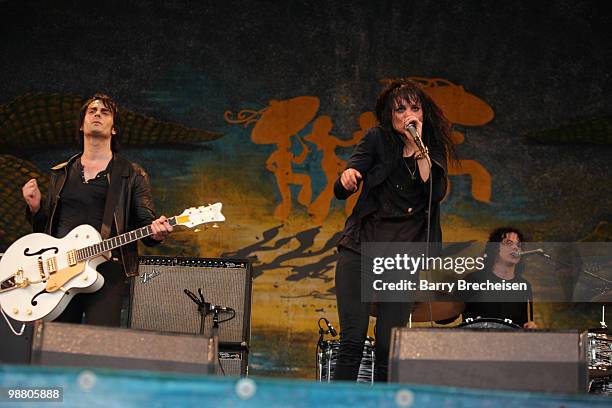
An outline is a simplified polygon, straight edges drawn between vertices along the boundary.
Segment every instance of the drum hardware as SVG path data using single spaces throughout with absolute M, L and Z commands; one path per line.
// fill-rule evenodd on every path
M 340 346 L 340 342 L 336 340 L 332 340 L 323 342 L 320 349 L 317 353 L 317 369 L 318 367 L 317 380 L 320 382 L 329 382 L 332 380 L 336 363 L 338 350 Z M 357 383 L 366 383 L 373 384 L 374 380 L 375 358 L 374 341 L 371 337 L 367 337 L 365 341 L 357 379 Z
M 608 335 L 607 331 L 600 328 L 588 331 L 587 355 L 589 375 L 589 393 L 612 396 L 612 336 Z
M 600 329 L 607 330 L 606 319 L 606 306 L 612 304 L 612 291 L 607 291 L 592 298 L 590 302 L 596 303 L 600 303 L 602 312 L 600 324 Z
M 479 317 L 475 319 L 471 318 L 467 318 L 464 323 L 457 326 L 457 327 L 465 329 L 502 329 L 506 330 L 511 329 L 520 329 L 521 327 L 513 322 L 512 320 L 507 318 L 503 319 L 493 318 L 483 318 Z
M 612 304 L 612 290 L 607 289 L 611 286 L 607 286 L 605 290 L 598 295 L 594 296 L 591 300 L 592 303 L 600 303 L 602 312 L 602 318 L 600 322 L 600 329 L 607 329 L 606 321 L 605 316 L 605 312 L 606 306 Z M 612 281 L 596 274 L 591 271 L 593 270 L 598 271 L 601 266 L 597 266 L 594 268 L 588 268 L 592 270 L 589 270 L 585 268 L 580 268 L 580 272 L 605 283 L 612 286 Z M 547 258 L 556 264 L 564 266 L 569 268 L 573 268 L 573 266 L 570 262 L 560 261 L 549 256 Z M 608 261 L 608 265 L 611 263 Z
M 338 352 L 340 345 L 339 339 L 325 340 L 324 336 L 329 334 L 333 338 L 337 337 L 337 332 L 329 321 L 325 318 L 321 317 L 318 322 L 319 330 L 319 337 L 316 349 L 316 364 L 317 370 L 316 377 L 318 382 L 329 382 L 332 380 Z M 374 363 L 375 359 L 374 340 L 368 336 L 365 341 L 362 357 L 357 380 L 358 383 L 368 383 L 373 384 L 374 380 Z M 325 322 L 325 326 L 321 326 L 321 322 Z
M 591 302 L 596 303 L 600 303 L 601 305 L 602 315 L 600 323 L 600 329 L 607 329 L 606 320 L 605 318 L 606 306 L 612 304 L 612 291 L 606 291 L 596 296 L 591 299 Z M 595 277 L 600 280 L 604 281 L 604 282 L 612 284 L 612 282 L 604 278 L 591 273 L 587 273 L 591 276 Z
M 329 341 L 325 341 L 324 338 L 325 335 L 329 334 L 333 337 L 337 337 L 337 332 L 326 318 L 322 317 L 318 320 L 319 334 L 319 338 L 317 342 L 316 351 L 316 361 L 317 373 L 316 375 L 318 380 L 321 381 L 323 368 L 321 364 L 323 350 L 327 350 Z M 321 321 L 325 322 L 326 328 L 321 326 Z

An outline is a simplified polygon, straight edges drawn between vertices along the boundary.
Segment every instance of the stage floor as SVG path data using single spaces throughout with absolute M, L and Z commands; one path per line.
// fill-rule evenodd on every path
M 243 378 L 170 374 L 165 373 L 90 369 L 58 368 L 30 366 L 0 365 L 0 402 L 2 406 L 105 407 L 159 407 L 163 406 L 182 407 L 204 406 L 223 407 L 308 407 L 315 406 L 338 407 L 354 406 L 365 407 L 536 407 L 579 407 L 588 408 L 612 406 L 612 399 L 585 395 L 555 395 L 492 391 L 404 384 L 386 384 L 368 385 L 341 383 L 324 384 L 313 381 L 272 379 L 260 377 Z M 35 403 L 35 390 L 61 390 L 61 403 L 48 401 Z M 19 392 L 27 398 L 15 399 L 16 390 L 32 390 L 28 392 Z

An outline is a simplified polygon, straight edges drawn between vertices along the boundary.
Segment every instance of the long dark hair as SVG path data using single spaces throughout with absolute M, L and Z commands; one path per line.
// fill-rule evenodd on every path
M 112 152 L 118 152 L 120 148 L 121 121 L 117 106 L 110 96 L 101 93 L 97 93 L 87 100 L 80 109 L 76 135 L 76 140 L 81 150 L 84 148 L 84 132 L 81 130 L 87 110 L 90 104 L 99 99 L 105 107 L 111 111 L 113 118 L 113 128 L 115 131 L 111 138 L 111 148 Z
M 491 271 L 495 263 L 497 256 L 499 255 L 501 242 L 511 233 L 515 233 L 518 237 L 521 243 L 524 242 L 524 236 L 522 232 L 516 228 L 509 226 L 496 228 L 490 235 L 485 250 L 485 271 Z M 520 276 L 524 272 L 525 266 L 522 258 L 515 268 L 515 276 Z
M 375 108 L 377 120 L 382 128 L 391 136 L 395 133 L 392 122 L 393 109 L 396 103 L 400 100 L 405 100 L 412 103 L 420 103 L 423 111 L 423 143 L 431 148 L 442 148 L 447 152 L 450 159 L 455 161 L 457 156 L 455 150 L 451 137 L 452 128 L 451 124 L 442 111 L 428 94 L 422 89 L 421 85 L 413 81 L 406 79 L 391 81 L 380 94 L 377 99 Z M 400 142 L 395 136 L 393 140 Z

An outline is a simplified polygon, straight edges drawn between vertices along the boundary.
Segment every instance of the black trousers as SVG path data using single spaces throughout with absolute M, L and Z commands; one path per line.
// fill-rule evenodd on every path
M 119 327 L 121 322 L 121 311 L 124 299 L 128 292 L 128 287 L 122 265 L 113 261 L 108 261 L 98 266 L 97 270 L 104 278 L 105 282 L 101 289 L 93 293 L 80 293 L 74 296 L 66 308 L 54 321 L 69 323 L 83 323 L 93 325 Z
M 361 255 L 351 250 L 340 247 L 338 260 L 336 268 L 336 289 L 337 301 L 340 324 L 340 342 L 333 380 L 341 380 L 356 381 L 367 332 L 371 307 L 371 302 L 361 302 Z M 391 328 L 401 326 L 406 326 L 414 303 L 406 302 L 377 302 L 376 336 L 375 343 L 375 381 L 387 381 Z

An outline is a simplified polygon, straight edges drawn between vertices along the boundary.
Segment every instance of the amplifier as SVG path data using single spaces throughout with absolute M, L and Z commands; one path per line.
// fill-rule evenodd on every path
M 231 308 L 235 311 L 235 316 L 231 319 L 231 312 L 222 311 L 219 315 L 219 342 L 248 346 L 250 335 L 252 280 L 251 264 L 248 260 L 200 258 L 182 258 L 174 257 L 146 256 L 139 259 L 139 276 L 132 280 L 129 326 L 136 329 L 195 334 L 201 334 L 201 316 L 196 305 L 183 291 L 187 289 L 196 294 L 201 287 L 205 301 L 211 304 Z M 209 314 L 205 320 L 203 335 L 211 337 L 212 333 L 213 314 Z
M 32 348 L 32 364 L 56 366 L 99 367 L 118 369 L 164 371 L 198 374 L 216 374 L 215 347 L 213 339 L 198 335 L 164 333 L 120 328 L 37 321 L 35 327 Z
M 225 349 L 220 347 L 218 354 L 219 359 L 216 369 L 216 374 L 222 376 L 248 376 L 248 351 L 244 349 Z
M 411 383 L 521 391 L 563 393 L 583 393 L 587 391 L 588 377 L 586 354 L 587 334 L 576 331 L 562 330 L 507 330 L 484 329 L 480 330 L 449 328 L 444 329 L 426 328 L 420 329 L 394 328 L 392 332 L 389 367 L 389 379 L 393 382 Z

